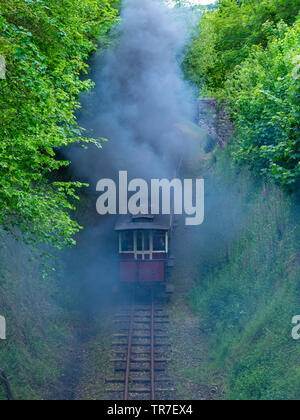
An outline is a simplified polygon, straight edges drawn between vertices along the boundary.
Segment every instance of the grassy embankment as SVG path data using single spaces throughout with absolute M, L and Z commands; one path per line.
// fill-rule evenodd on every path
M 58 259 L 54 264 L 56 272 L 46 271 L 39 256 L 45 250 L 49 251 L 49 243 L 59 249 L 66 245 L 74 244 L 74 235 L 79 229 L 78 224 L 72 220 L 70 215 L 74 202 L 74 188 L 67 182 L 61 182 L 59 169 L 68 165 L 57 158 L 57 150 L 72 143 L 94 140 L 86 139 L 77 123 L 75 112 L 80 106 L 78 102 L 79 95 L 94 86 L 89 80 L 82 80 L 82 75 L 87 69 L 86 60 L 97 48 L 96 38 L 104 38 L 117 18 L 116 1 L 70 0 L 54 1 L 0 0 L 0 49 L 1 63 L 6 63 L 6 72 L 1 71 L 0 168 L 0 314 L 7 319 L 7 341 L 0 341 L 0 400 L 13 399 L 23 400 L 73 397 L 80 372 L 79 359 L 83 359 L 80 340 L 77 333 L 82 321 L 79 307 L 80 297 L 80 284 L 72 284 L 72 278 L 66 278 Z M 32 243 L 46 242 L 39 249 L 31 247 Z M 12 234 L 19 233 L 19 242 L 13 239 Z
M 227 100 L 229 112 L 237 130 L 224 154 L 217 150 L 211 168 L 204 172 L 214 183 L 207 185 L 208 194 L 231 197 L 232 206 L 224 206 L 220 200 L 211 206 L 209 199 L 206 211 L 206 220 L 195 246 L 198 250 L 198 272 L 195 276 L 189 303 L 199 320 L 199 324 L 209 351 L 192 375 L 197 384 L 216 385 L 226 399 L 299 399 L 300 364 L 300 343 L 291 339 L 292 317 L 300 313 L 299 296 L 300 283 L 299 224 L 299 81 L 299 4 L 294 1 L 268 0 L 264 2 L 243 0 L 240 4 L 232 0 L 222 0 L 217 11 L 206 14 L 200 23 L 200 34 L 196 35 L 185 62 L 186 77 L 198 84 L 202 95 L 207 94 Z M 234 214 L 230 228 L 226 221 L 228 212 Z M 202 243 L 204 234 L 206 245 Z M 220 210 L 215 214 L 216 206 Z
M 247 213 L 247 217 L 236 234 L 225 245 L 222 252 L 213 259 L 199 250 L 199 261 L 197 279 L 190 298 L 191 306 L 199 318 L 201 329 L 207 338 L 210 350 L 206 362 L 200 366 L 196 375 L 201 382 L 211 378 L 223 389 L 224 398 L 237 399 L 299 399 L 300 368 L 299 363 L 300 345 L 291 338 L 292 318 L 300 312 L 299 298 L 300 278 L 299 243 L 300 239 L 299 218 L 299 208 L 296 204 L 296 197 L 286 195 L 278 187 L 253 183 L 247 177 L 227 169 L 231 158 L 225 154 L 220 157 L 214 169 L 220 182 L 220 186 L 226 188 L 226 184 L 234 184 Z
M 1 231 L 0 236 L 1 242 L 0 283 L 0 302 L 1 314 L 6 317 L 7 325 L 7 341 L 0 341 L 0 369 L 7 379 L 6 385 L 4 380 L 0 378 L 0 399 L 4 400 L 9 397 L 15 399 L 35 399 L 50 398 L 54 390 L 54 383 L 63 372 L 64 366 L 64 361 L 72 335 L 66 320 L 63 309 L 58 303 L 57 294 L 60 289 L 58 276 L 46 274 L 42 265 L 34 252 L 30 251 L 26 245 L 17 242 Z M 6 388 L 9 383 L 11 396 Z

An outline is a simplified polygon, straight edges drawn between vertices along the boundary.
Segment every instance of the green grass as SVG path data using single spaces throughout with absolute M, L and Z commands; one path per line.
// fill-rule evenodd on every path
M 106 396 L 106 383 L 105 381 L 106 377 L 112 376 L 110 358 L 111 350 L 107 332 L 104 333 L 102 325 L 98 324 L 98 334 L 94 339 L 90 341 L 87 350 L 87 356 L 83 363 L 82 377 L 79 384 L 78 389 L 80 392 L 76 397 L 76 399 L 83 400 L 103 400 Z
M 299 239 L 299 211 L 295 207 L 295 198 L 286 196 L 275 186 L 259 186 L 246 180 L 245 176 L 231 173 L 224 175 L 224 165 L 217 166 L 216 173 L 222 173 L 222 181 L 234 176 L 235 185 L 239 190 L 239 199 L 247 208 L 247 219 L 242 228 L 227 244 L 227 249 L 215 263 L 209 262 L 209 271 L 199 263 L 198 282 L 191 294 L 191 303 L 193 310 L 197 313 L 201 326 L 208 334 L 210 349 L 210 355 L 207 366 L 212 374 L 222 379 L 225 399 L 243 399 L 263 400 L 282 399 L 287 400 L 300 399 L 300 343 L 291 339 L 292 317 L 300 313 L 299 293 L 300 286 Z M 199 380 L 209 380 L 199 369 Z M 226 165 L 226 156 L 223 161 Z
M 66 321 L 63 309 L 57 303 L 55 296 L 61 289 L 59 275 L 46 275 L 41 260 L 36 258 L 37 254 L 24 244 L 16 242 L 10 237 L 0 231 L 0 250 L 1 254 L 0 269 L 0 314 L 6 317 L 7 325 L 7 341 L 0 341 L 0 370 L 5 372 L 11 388 L 14 399 L 21 400 L 39 400 L 53 397 L 57 380 L 63 373 L 65 361 L 64 359 L 71 333 L 70 326 Z M 7 400 L 7 393 L 2 380 L 0 380 L 0 400 Z

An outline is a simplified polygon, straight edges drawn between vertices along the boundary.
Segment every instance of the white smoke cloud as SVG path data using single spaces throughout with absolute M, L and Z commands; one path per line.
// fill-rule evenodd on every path
M 82 117 L 81 125 L 93 130 L 94 135 L 104 137 L 109 140 L 100 151 L 92 150 L 85 152 L 80 149 L 77 154 L 73 151 L 70 156 L 72 161 L 88 180 L 94 184 L 103 177 L 113 178 L 120 170 L 127 170 L 131 176 L 146 178 L 173 177 L 177 162 L 188 149 L 188 142 L 178 128 L 178 123 L 194 120 L 196 110 L 195 101 L 192 90 L 183 80 L 181 65 L 182 52 L 189 39 L 189 31 L 184 16 L 160 1 L 146 0 L 127 0 L 123 7 L 121 23 L 118 29 L 116 45 L 103 56 L 95 57 L 93 65 L 93 78 L 97 86 L 92 95 L 83 100 L 83 109 L 88 110 L 89 118 Z

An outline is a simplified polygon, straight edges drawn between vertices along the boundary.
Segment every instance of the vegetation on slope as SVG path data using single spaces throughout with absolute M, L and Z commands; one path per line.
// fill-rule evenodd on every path
M 236 66 L 244 61 L 250 54 L 254 45 L 259 45 L 266 47 L 270 36 L 278 23 L 282 21 L 290 25 L 294 23 L 300 10 L 298 0 L 242 0 L 238 2 L 234 0 L 220 0 L 218 10 L 207 13 L 200 19 L 198 31 L 188 51 L 184 64 L 184 69 L 188 79 L 193 81 L 201 88 L 215 92 L 223 88 L 226 81 Z
M 233 0 L 220 0 L 218 10 L 206 14 L 200 22 L 200 31 L 192 43 L 184 64 L 187 78 L 198 85 L 202 96 L 211 95 L 227 102 L 227 108 L 235 125 L 235 133 L 225 153 L 216 152 L 210 174 L 216 181 L 215 189 L 235 189 L 238 204 L 248 217 L 229 239 L 220 257 L 216 253 L 203 253 L 199 244 L 199 267 L 196 285 L 191 295 L 191 303 L 200 320 L 201 329 L 206 332 L 211 351 L 207 358 L 205 368 L 200 367 L 197 373 L 199 383 L 208 382 L 213 377 L 214 384 L 218 383 L 223 390 L 225 399 L 299 399 L 300 372 L 299 368 L 300 346 L 291 336 L 292 318 L 299 313 L 300 268 L 299 253 L 300 233 L 299 229 L 300 129 L 300 96 L 299 51 L 300 43 L 299 2 L 291 0 L 244 0 L 237 2 Z M 221 247 L 216 242 L 216 251 Z
M 53 175 L 61 168 L 69 164 L 56 158 L 57 149 L 72 143 L 81 141 L 99 144 L 97 140 L 84 138 L 82 129 L 78 126 L 74 112 L 79 108 L 78 95 L 93 86 L 89 80 L 81 80 L 80 76 L 87 68 L 85 61 L 96 48 L 95 39 L 101 35 L 106 33 L 116 19 L 117 12 L 107 0 L 100 1 L 92 0 L 64 0 L 59 2 L 52 0 L 0 0 L 0 55 L 6 60 L 6 78 L 0 79 L 0 185 L 0 223 L 5 229 L 15 232 L 17 228 L 28 241 L 38 240 L 51 243 L 57 247 L 74 243 L 72 236 L 79 230 L 79 225 L 70 218 L 70 210 L 74 209 L 74 201 L 79 183 L 56 182 Z
M 230 114 L 236 128 L 236 136 L 232 143 L 234 160 L 237 164 L 250 166 L 254 174 L 264 174 L 269 179 L 290 189 L 299 188 L 300 171 L 299 156 L 300 144 L 300 103 L 299 98 L 300 92 L 299 55 L 300 41 L 299 4 L 298 0 L 251 0 L 237 2 L 233 0 L 221 0 L 218 11 L 206 13 L 200 23 L 200 31 L 192 43 L 184 64 L 186 77 L 198 85 L 202 95 L 212 95 L 226 100 Z
M 228 103 L 237 128 L 236 136 L 232 144 L 234 160 L 239 164 L 246 164 L 257 173 L 261 173 L 277 183 L 290 189 L 299 187 L 300 171 L 300 76 L 298 71 L 300 62 L 300 23 L 290 28 L 281 23 L 274 31 L 274 35 L 270 40 L 266 49 L 259 47 L 254 48 L 251 54 L 234 72 L 225 85 L 225 93 L 228 98 Z
M 41 241 L 59 248 L 74 243 L 73 236 L 80 227 L 70 216 L 79 183 L 56 182 L 61 177 L 58 171 L 69 164 L 60 160 L 57 155 L 58 149 L 74 142 L 91 142 L 99 144 L 97 140 L 85 138 L 85 134 L 76 121 L 75 113 L 79 106 L 78 100 L 79 94 L 92 87 L 92 82 L 81 77 L 87 70 L 86 59 L 96 48 L 97 39 L 102 39 L 117 18 L 116 1 L 99 0 L 0 0 L 0 212 L 0 314 L 5 316 L 7 324 L 7 341 L 0 341 L 0 400 L 11 399 L 25 400 L 54 398 L 65 393 L 71 396 L 71 391 L 62 389 L 66 385 L 71 388 L 71 384 L 62 384 L 61 379 L 71 361 L 76 342 L 75 326 L 78 313 L 77 303 L 73 284 L 60 276 L 61 269 L 50 273 L 41 262 L 40 251 L 34 250 L 26 244 Z M 16 243 L 11 233 L 23 239 Z M 48 249 L 42 244 L 42 250 Z
M 5 315 L 7 323 L 7 340 L 0 342 L 0 400 L 13 399 L 20 400 L 53 398 L 56 391 L 57 381 L 64 371 L 65 360 L 72 337 L 72 331 L 68 323 L 62 306 L 58 304 L 57 295 L 62 292 L 61 280 L 57 274 L 45 273 L 44 267 L 34 253 L 28 247 L 21 243 L 17 243 L 4 232 L 0 230 L 0 279 L 0 303 L 1 315 Z M 3 376 L 5 376 L 11 395 L 8 392 Z
M 211 351 L 207 359 L 205 371 L 199 366 L 198 378 L 200 382 L 207 382 L 207 370 L 212 378 L 223 390 L 225 399 L 283 399 L 287 400 L 300 398 L 299 388 L 300 374 L 299 364 L 300 350 L 299 343 L 291 338 L 292 318 L 299 313 L 300 268 L 299 253 L 300 234 L 299 223 L 299 209 L 296 205 L 295 200 L 276 187 L 249 181 L 249 172 L 244 174 L 228 168 L 230 157 L 227 152 L 222 155 L 217 155 L 217 162 L 213 169 L 214 177 L 217 181 L 215 187 L 221 191 L 227 188 L 234 189 L 247 214 L 247 219 L 240 231 L 228 240 L 220 256 L 215 253 L 209 259 L 209 253 L 205 255 L 205 264 L 199 252 L 198 281 L 191 295 L 192 307 L 199 317 L 201 328 L 207 335 Z M 219 250 L 219 244 L 214 248 Z

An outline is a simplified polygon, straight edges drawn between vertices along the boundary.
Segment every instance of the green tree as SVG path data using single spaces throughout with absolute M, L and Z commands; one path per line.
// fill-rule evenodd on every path
M 6 61 L 6 77 L 0 81 L 0 223 L 4 228 L 15 233 L 21 232 L 28 241 L 47 241 L 58 247 L 74 243 L 72 237 L 80 227 L 70 216 L 70 211 L 74 209 L 74 200 L 77 199 L 76 190 L 80 183 L 60 182 L 53 181 L 55 172 L 70 163 L 56 159 L 57 149 L 76 142 L 88 142 L 100 146 L 100 140 L 85 138 L 83 131 L 78 125 L 74 113 L 79 108 L 78 95 L 93 86 L 90 80 L 81 80 L 81 74 L 86 71 L 86 59 L 96 48 L 95 39 L 106 32 L 117 19 L 118 11 L 113 8 L 108 0 L 63 0 L 59 2 L 52 0 L 0 0 L 0 54 Z
M 183 65 L 187 78 L 196 83 L 202 90 L 203 87 L 213 93 L 222 91 L 227 77 L 231 74 L 235 67 L 247 58 L 253 45 L 259 45 L 266 46 L 274 27 L 282 20 L 288 24 L 294 23 L 299 12 L 299 0 L 243 0 L 239 2 L 232 0 L 221 0 L 216 11 L 206 13 L 200 21 L 198 33 L 192 42 Z
M 233 157 L 238 164 L 245 163 L 255 170 L 266 175 L 282 185 L 293 187 L 297 185 L 300 175 L 300 76 L 299 72 L 300 66 L 300 25 L 297 24 L 290 28 L 283 24 L 279 24 L 276 35 L 269 43 L 267 48 L 254 47 L 248 59 L 238 66 L 226 83 L 226 95 L 236 126 L 236 135 L 232 143 Z

